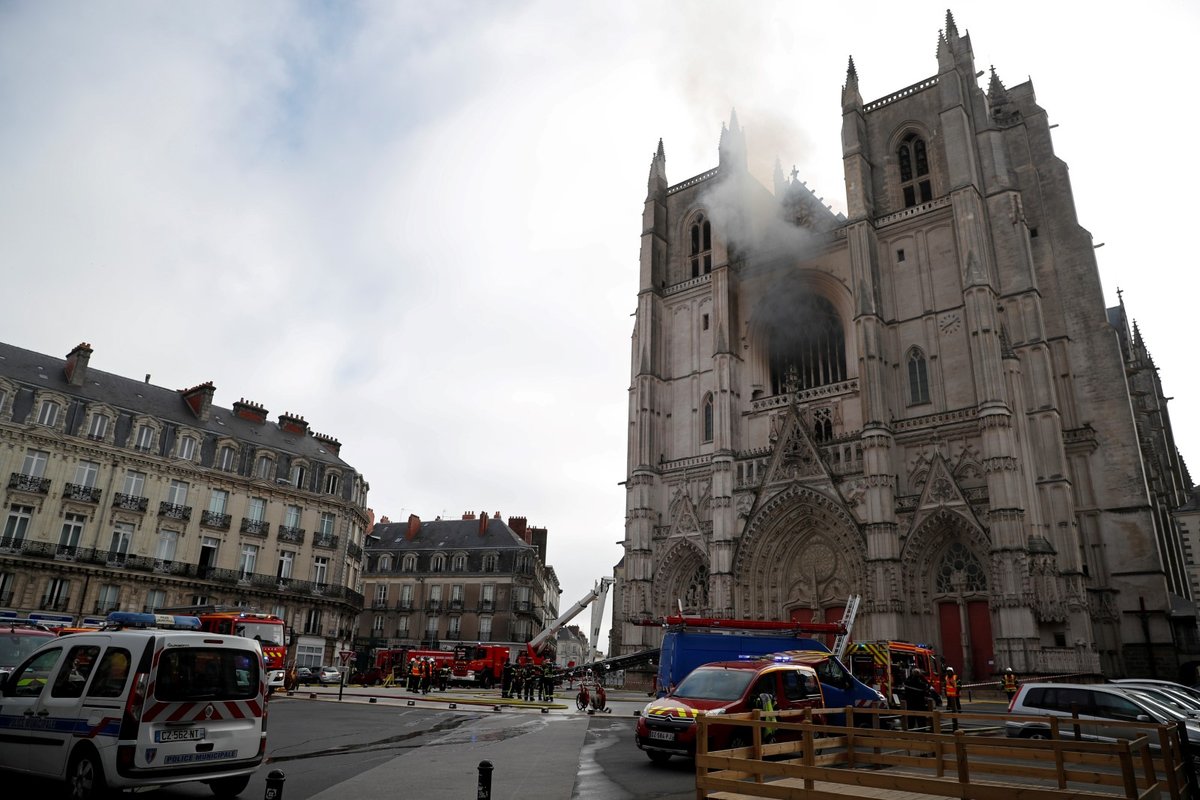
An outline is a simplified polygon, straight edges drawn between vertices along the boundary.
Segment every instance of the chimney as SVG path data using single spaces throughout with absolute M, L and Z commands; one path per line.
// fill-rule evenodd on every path
M 486 511 L 480 511 L 480 520 L 478 533 L 482 538 L 486 533 L 489 519 Z
M 280 429 L 285 432 L 303 435 L 307 433 L 308 425 L 303 417 L 293 415 L 289 412 L 279 415 L 278 422 Z
M 416 515 L 409 514 L 407 528 L 405 535 L 405 539 L 411 541 L 417 537 L 421 527 L 421 519 Z
M 266 409 L 261 405 L 241 398 L 239 401 L 233 404 L 233 409 L 235 416 L 259 424 L 265 423 L 268 413 Z
M 463 513 L 462 520 L 472 520 L 476 519 L 474 511 L 467 511 Z
M 328 435 L 313 432 L 312 437 L 322 444 L 330 453 L 336 457 L 340 455 L 341 442 L 336 439 Z
M 215 389 L 211 381 L 209 381 L 188 389 L 180 390 L 183 399 L 195 416 L 202 421 L 207 421 L 210 415 L 211 407 Z
M 379 524 L 381 525 L 390 523 L 390 519 L 387 515 L 383 515 L 379 520 Z
M 543 527 L 534 527 L 529 529 L 529 537 L 526 541 L 532 544 L 536 549 L 543 564 L 547 563 L 547 546 L 548 530 Z
M 64 373 L 69 385 L 76 386 L 82 386 L 86 379 L 88 364 L 93 350 L 89 343 L 80 343 L 66 356 L 67 360 L 64 369 Z
M 510 517 L 508 520 L 508 526 L 521 539 L 528 542 L 527 533 L 527 518 L 522 516 L 517 517 Z

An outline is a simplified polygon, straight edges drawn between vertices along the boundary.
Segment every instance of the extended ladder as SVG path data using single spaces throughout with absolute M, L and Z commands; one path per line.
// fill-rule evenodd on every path
M 836 636 L 831 653 L 841 660 L 849 643 L 854 622 L 861 599 L 861 595 L 851 595 L 848 599 L 842 622 L 845 631 Z

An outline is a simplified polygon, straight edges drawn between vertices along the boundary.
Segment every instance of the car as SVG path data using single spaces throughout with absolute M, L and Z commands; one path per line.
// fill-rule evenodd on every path
M 34 620 L 9 618 L 0 620 L 0 679 L 9 673 L 20 663 L 48 639 L 56 638 L 55 633 Z
M 1200 722 L 1134 689 L 1106 684 L 1028 683 L 1021 685 L 1008 710 L 1010 715 L 1060 717 L 1059 727 L 1061 736 L 1074 736 L 1077 726 L 1079 738 L 1097 741 L 1113 741 L 1138 735 L 1139 729 L 1106 724 L 1115 721 L 1171 725 L 1183 720 L 1185 724 L 1189 741 L 1200 742 Z M 1045 739 L 1050 737 L 1050 724 L 1036 720 L 1016 720 L 1009 718 L 1005 723 L 1006 734 L 1011 737 Z M 1193 763 L 1200 763 L 1200 749 L 1187 753 Z M 1157 743 L 1151 742 L 1151 750 L 1157 749 Z
M 256 642 L 240 637 L 199 632 L 198 618 L 114 611 L 103 630 L 50 639 L 26 657 L 0 685 L 0 768 L 64 781 L 73 800 L 91 800 L 107 796 L 110 790 L 139 790 L 185 782 L 203 782 L 218 798 L 233 798 L 245 789 L 266 752 L 266 699 L 262 670 L 262 650 Z
M 771 707 L 781 710 L 792 710 L 806 707 L 823 708 L 825 704 L 821 684 L 814 668 L 803 663 L 751 660 L 716 662 L 700 666 L 688 674 L 674 691 L 661 698 L 650 701 L 639 716 L 635 728 L 635 744 L 655 763 L 665 763 L 672 755 L 695 757 L 697 717 L 748 712 L 756 708 Z M 746 726 L 714 725 L 709 728 L 709 750 L 744 746 L 749 743 L 751 732 Z
M 1147 696 L 1185 716 L 1192 717 L 1200 717 L 1200 705 L 1193 699 L 1185 694 L 1179 693 L 1166 686 L 1153 684 L 1127 683 L 1112 683 L 1115 688 L 1122 690 Z
M 1149 686 L 1169 690 L 1173 693 L 1189 698 L 1195 707 L 1200 708 L 1200 689 L 1184 685 L 1176 682 L 1143 678 L 1131 678 L 1127 679 L 1113 679 L 1112 683 L 1118 685 L 1127 685 L 1131 684 Z
M 321 666 L 317 672 L 316 678 L 322 684 L 337 684 L 341 682 L 341 673 L 337 668 L 330 666 Z
M 296 679 L 298 684 L 307 685 L 318 681 L 319 668 L 303 666 L 296 669 Z

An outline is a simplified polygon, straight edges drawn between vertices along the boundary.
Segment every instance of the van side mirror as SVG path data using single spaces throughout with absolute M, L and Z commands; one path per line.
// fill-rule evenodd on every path
M 1136 721 L 1141 722 L 1147 722 L 1147 723 L 1152 721 L 1148 715 L 1144 714 L 1138 714 Z

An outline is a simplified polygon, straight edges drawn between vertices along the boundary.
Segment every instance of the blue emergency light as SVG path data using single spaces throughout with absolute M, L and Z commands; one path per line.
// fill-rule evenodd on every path
M 186 630 L 200 630 L 201 623 L 198 617 L 194 616 L 115 611 L 109 614 L 106 619 L 106 624 L 111 627 L 164 628 Z

